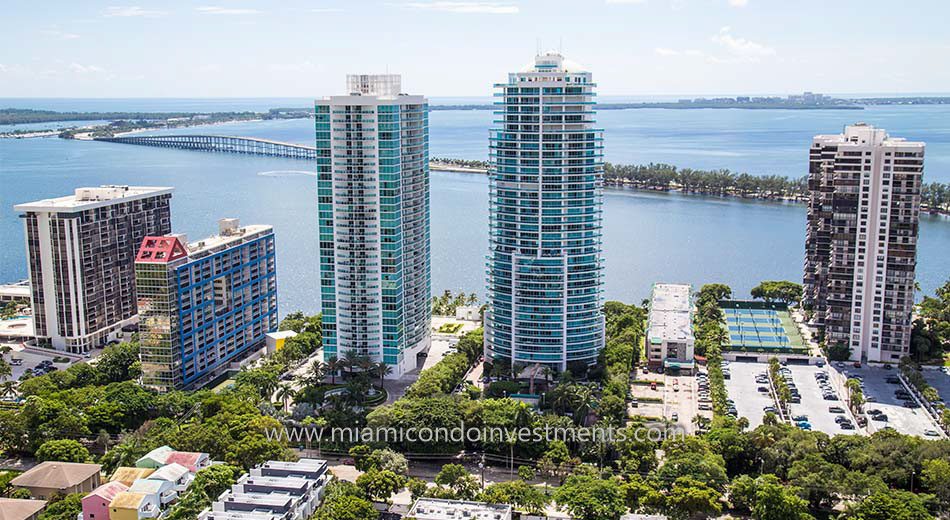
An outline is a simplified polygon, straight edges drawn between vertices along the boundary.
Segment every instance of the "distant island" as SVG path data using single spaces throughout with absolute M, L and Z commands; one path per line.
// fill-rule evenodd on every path
M 312 110 L 276 108 L 263 112 L 215 112 L 209 113 L 187 112 L 62 112 L 47 110 L 4 108 L 0 110 L 0 125 L 8 125 L 86 121 L 110 121 L 104 124 L 64 127 L 43 130 L 29 129 L 18 129 L 0 133 L 0 137 L 13 138 L 44 137 L 58 136 L 62 138 L 70 139 L 78 136 L 99 137 L 108 137 L 128 132 L 155 129 L 175 128 L 231 122 L 276 119 L 294 119 L 311 117 Z
M 751 109 L 816 110 L 863 110 L 865 106 L 876 105 L 923 105 L 950 104 L 950 97 L 931 96 L 911 97 L 842 98 L 831 97 L 820 93 L 804 92 L 803 94 L 784 97 L 774 96 L 767 97 L 747 96 L 681 99 L 667 102 L 631 102 L 613 103 L 605 102 L 597 104 L 597 110 L 656 109 Z M 495 107 L 490 104 L 455 104 L 451 105 L 430 105 L 430 110 L 490 110 Z
M 803 203 L 808 199 L 807 177 L 793 178 L 777 175 L 757 175 L 733 172 L 728 169 L 705 170 L 679 167 L 661 163 L 652 163 L 644 165 L 634 165 L 616 164 L 607 162 L 604 169 L 604 182 L 606 186 L 622 187 L 655 192 L 677 192 L 683 194 Z M 921 191 L 921 210 L 932 214 L 950 215 L 950 183 L 924 182 Z M 430 169 L 434 171 L 445 171 L 487 174 L 489 166 L 487 161 L 437 157 L 430 160 Z

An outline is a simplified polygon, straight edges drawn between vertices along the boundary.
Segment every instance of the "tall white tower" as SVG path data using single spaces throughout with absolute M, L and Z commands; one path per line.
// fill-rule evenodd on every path
M 601 249 L 602 220 L 603 144 L 602 130 L 596 128 L 594 89 L 590 73 L 554 52 L 536 56 L 534 63 L 522 71 L 509 74 L 508 82 L 495 85 L 498 93 L 497 127 L 490 132 L 490 248 L 488 260 L 487 307 L 485 318 L 485 355 L 522 364 L 546 364 L 563 371 L 572 360 L 593 364 L 604 345 L 604 321 L 601 309 L 603 283 Z
M 430 295 L 428 108 L 425 97 L 402 94 L 399 75 L 352 75 L 347 78 L 348 94 L 321 99 L 315 103 L 320 247 L 320 275 L 325 356 L 362 355 L 391 365 L 397 376 L 416 367 L 416 355 L 430 344 Z
M 860 123 L 845 127 L 843 134 L 815 136 L 810 152 L 809 189 L 804 277 L 804 304 L 814 310 L 814 323 L 824 329 L 827 345 L 843 344 L 851 348 L 851 360 L 893 362 L 909 353 L 919 221 L 920 194 L 925 144 L 891 137 L 882 129 Z

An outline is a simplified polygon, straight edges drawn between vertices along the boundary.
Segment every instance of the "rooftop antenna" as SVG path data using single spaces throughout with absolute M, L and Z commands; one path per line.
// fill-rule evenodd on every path
M 536 55 L 539 56 L 541 55 L 541 42 L 540 38 L 537 38 L 536 41 Z

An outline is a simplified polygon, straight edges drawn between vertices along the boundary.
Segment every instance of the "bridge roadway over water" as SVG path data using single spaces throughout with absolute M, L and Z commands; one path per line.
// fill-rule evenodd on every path
M 211 151 L 291 158 L 312 160 L 317 158 L 317 148 L 302 145 L 249 137 L 202 135 L 163 135 L 161 136 L 126 136 L 94 138 L 99 141 L 192 150 Z

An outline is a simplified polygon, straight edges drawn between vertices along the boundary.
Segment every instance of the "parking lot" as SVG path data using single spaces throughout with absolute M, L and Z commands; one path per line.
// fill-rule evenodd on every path
M 755 381 L 757 375 L 768 371 L 767 363 L 745 362 L 736 361 L 727 364 L 730 374 L 730 379 L 725 380 L 726 388 L 730 399 L 734 400 L 739 417 L 747 417 L 751 429 L 761 425 L 765 414 L 763 408 L 767 406 L 775 406 L 774 402 L 769 393 L 762 393 L 757 390 L 761 386 L 766 386 Z
M 947 403 L 950 398 L 950 376 L 939 369 L 926 369 L 922 371 L 927 383 L 936 389 L 942 399 Z
M 791 373 L 792 379 L 800 393 L 800 403 L 789 403 L 789 410 L 792 417 L 805 415 L 813 431 L 820 431 L 829 435 L 844 434 L 856 434 L 865 433 L 857 426 L 855 418 L 848 408 L 846 400 L 846 395 L 842 387 L 842 381 L 833 377 L 827 366 L 822 368 L 812 365 L 789 365 L 787 367 Z M 820 372 L 829 373 L 829 383 L 837 395 L 839 400 L 824 400 L 822 387 L 814 375 Z M 844 429 L 835 421 L 840 417 L 846 417 L 856 429 Z M 837 407 L 843 409 L 844 413 L 833 413 L 828 410 L 832 407 Z
M 633 414 L 651 417 L 662 417 L 675 422 L 687 432 L 691 433 L 696 429 L 693 420 L 694 416 L 699 415 L 712 419 L 712 410 L 699 410 L 698 395 L 698 384 L 696 376 L 662 375 L 652 373 L 637 376 L 642 380 L 659 382 L 655 390 L 648 385 L 631 385 L 631 391 L 634 397 L 638 399 L 637 407 L 629 410 Z M 661 398 L 661 403 L 641 401 L 642 398 L 654 399 Z
M 897 377 L 897 368 L 888 370 L 882 368 L 865 366 L 861 368 L 835 366 L 847 377 L 861 376 L 864 383 L 864 395 L 870 400 L 864 407 L 865 411 L 876 409 L 881 411 L 889 420 L 885 422 L 869 420 L 868 425 L 869 431 L 874 432 L 888 425 L 901 433 L 930 438 L 925 432 L 929 430 L 939 433 L 939 428 L 935 425 L 927 412 L 923 408 L 912 409 L 904 406 L 904 399 L 895 396 L 895 391 L 902 388 L 902 385 L 888 383 L 886 379 L 890 376 Z

